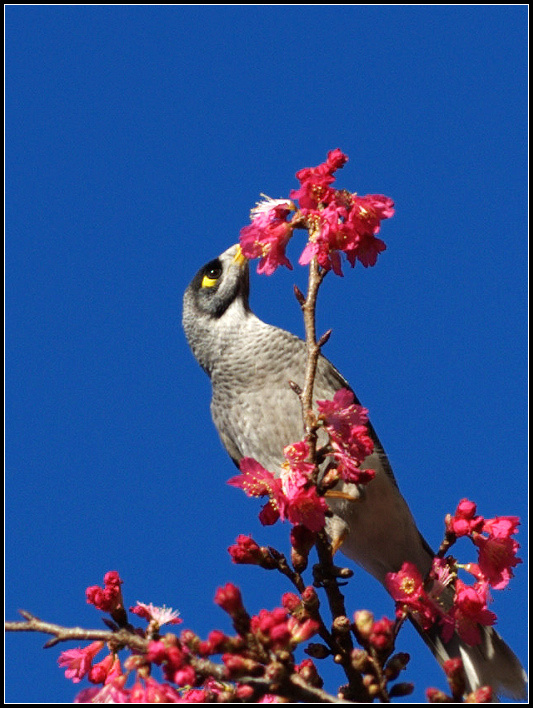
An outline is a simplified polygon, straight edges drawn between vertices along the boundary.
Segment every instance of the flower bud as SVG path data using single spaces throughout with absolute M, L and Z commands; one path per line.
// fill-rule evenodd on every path
M 396 680 L 401 671 L 405 669 L 410 659 L 410 654 L 402 652 L 398 652 L 391 657 L 388 662 L 384 670 L 384 673 L 388 681 Z
M 291 547 L 291 563 L 294 569 L 298 573 L 303 573 L 307 569 L 308 561 L 308 556 L 301 553 L 297 550 Z
M 302 601 L 300 597 L 294 593 L 288 592 L 283 594 L 282 599 L 282 605 L 289 613 L 293 614 L 302 603 Z
M 244 610 L 244 608 L 240 591 L 236 586 L 231 583 L 227 583 L 224 587 L 217 589 L 214 600 L 216 604 L 220 606 L 225 611 L 232 616 L 238 614 Z
M 197 650 L 200 644 L 200 639 L 192 630 L 188 629 L 183 629 L 180 634 L 180 641 L 189 648 L 193 652 Z M 166 642 L 168 638 L 174 638 L 175 640 L 175 635 L 168 633 L 165 638 Z M 170 640 L 175 644 L 176 643 L 174 640 Z
M 229 672 L 230 678 L 247 675 L 258 676 L 263 673 L 263 668 L 261 664 L 251 659 L 248 659 L 236 654 L 222 654 L 222 660 Z
M 364 672 L 368 668 L 370 661 L 368 653 L 363 649 L 359 649 L 357 648 L 352 650 L 350 657 L 352 666 L 356 671 L 360 672 Z
M 394 629 L 395 623 L 384 616 L 382 619 L 373 623 L 371 632 L 368 638 L 369 643 L 378 651 L 391 651 L 394 645 Z
M 487 703 L 492 702 L 493 690 L 491 686 L 482 686 L 475 691 L 466 696 L 464 702 Z
M 267 666 L 265 670 L 265 677 L 271 682 L 276 683 L 282 680 L 286 673 L 286 667 L 281 663 L 277 661 L 271 661 Z
M 304 659 L 301 663 L 295 666 L 296 672 L 309 684 L 315 687 L 321 688 L 323 685 L 323 681 L 318 672 L 312 660 L 310 659 Z
M 307 556 L 314 544 L 316 537 L 316 533 L 311 531 L 306 526 L 299 524 L 292 527 L 290 537 L 291 546 L 301 554 Z
M 178 669 L 174 674 L 173 681 L 179 686 L 195 685 L 196 677 L 196 673 L 194 669 L 191 665 L 186 665 Z
M 374 616 L 372 612 L 365 610 L 361 610 L 354 613 L 354 623 L 358 634 L 363 638 L 368 638 L 370 635 L 374 621 Z
M 236 687 L 235 692 L 235 696 L 244 702 L 250 702 L 251 699 L 254 693 L 253 687 L 248 685 L 241 684 Z
M 332 653 L 329 648 L 323 644 L 317 643 L 311 643 L 305 648 L 305 652 L 310 656 L 316 659 L 324 659 Z
M 253 537 L 241 534 L 236 538 L 236 543 L 227 549 L 230 554 L 233 562 L 237 564 L 251 564 L 258 565 L 261 563 L 263 555 L 259 546 L 252 538 Z
M 316 591 L 313 586 L 307 586 L 301 594 L 301 597 L 305 607 L 310 611 L 316 611 L 319 607 L 319 599 Z
M 298 643 L 305 641 L 317 633 L 320 625 L 317 621 L 310 619 L 306 619 L 303 623 L 299 623 L 294 626 L 291 630 L 292 640 Z
M 413 693 L 414 689 L 414 684 L 410 682 L 401 682 L 393 685 L 388 691 L 388 693 L 390 698 L 407 696 Z
M 426 697 L 428 702 L 433 703 L 455 702 L 452 698 L 439 689 L 433 688 L 426 688 Z
M 333 632 L 340 634 L 345 634 L 349 633 L 350 629 L 350 620 L 345 616 L 337 616 L 333 622 Z
M 450 688 L 455 699 L 456 698 L 460 698 L 464 694 L 466 687 L 466 678 L 463 663 L 459 657 L 455 657 L 447 660 L 442 665 L 447 677 Z

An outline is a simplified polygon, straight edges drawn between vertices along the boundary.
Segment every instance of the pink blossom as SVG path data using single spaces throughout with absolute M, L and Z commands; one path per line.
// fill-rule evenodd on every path
M 490 534 L 494 538 L 508 538 L 518 531 L 518 525 L 520 525 L 520 519 L 516 516 L 502 516 L 491 519 L 485 519 L 483 527 L 483 531 Z
M 254 541 L 252 537 L 241 534 L 236 538 L 236 543 L 228 548 L 228 550 L 234 563 L 241 564 L 249 564 L 260 565 L 265 559 L 265 555 L 258 544 Z
M 244 490 L 248 496 L 267 496 L 277 497 L 281 491 L 281 481 L 270 472 L 264 468 L 253 458 L 246 457 L 241 459 L 240 464 L 241 475 L 230 478 L 227 483 L 232 486 L 240 488 Z
M 285 457 L 291 469 L 299 471 L 304 475 L 309 475 L 313 473 L 315 466 L 313 463 L 308 461 L 310 452 L 308 442 L 304 440 L 292 444 L 285 447 L 283 451 Z
M 451 570 L 447 559 L 436 557 L 433 560 L 432 567 L 430 573 L 430 577 L 432 581 L 430 588 L 428 591 L 428 597 L 438 603 L 442 594 L 446 592 L 446 588 L 455 582 L 455 573 Z
M 242 612 L 244 609 L 242 598 L 239 588 L 233 584 L 228 582 L 225 586 L 217 589 L 214 600 L 216 604 L 229 614 L 233 616 Z
M 386 249 L 386 244 L 380 239 L 370 234 L 366 234 L 361 236 L 357 244 L 357 248 L 346 250 L 347 259 L 353 268 L 357 259 L 360 261 L 364 267 L 372 267 L 376 264 L 378 255 Z
M 523 561 L 516 556 L 520 546 L 517 541 L 508 537 L 500 536 L 490 536 L 487 538 L 481 534 L 476 534 L 473 540 L 479 551 L 479 556 L 478 563 L 482 573 L 494 589 L 503 589 L 509 582 L 514 575 L 511 569 Z
M 349 234 L 345 230 L 344 224 L 347 212 L 343 205 L 333 202 L 320 211 L 302 208 L 301 212 L 304 216 L 309 230 L 309 240 L 300 257 L 299 261 L 300 265 L 307 265 L 315 256 L 319 265 L 326 270 L 332 269 L 338 275 L 342 276 L 342 267 L 339 252 L 346 249 Z
M 100 641 L 96 641 L 84 648 L 80 647 L 62 652 L 58 659 L 59 666 L 66 669 L 65 674 L 66 678 L 71 679 L 74 683 L 78 683 L 91 669 L 93 659 L 101 650 L 106 643 Z
M 424 589 L 422 576 L 414 564 L 406 561 L 398 573 L 387 573 L 385 580 L 385 584 L 389 592 L 397 604 L 397 613 L 400 617 L 406 609 L 413 615 L 426 631 L 433 625 L 437 618 L 437 611 L 430 601 Z
M 324 163 L 314 168 L 303 168 L 296 173 L 296 177 L 300 182 L 300 186 L 298 190 L 291 190 L 290 197 L 293 200 L 298 200 L 300 207 L 304 209 L 317 209 L 319 205 L 327 203 L 334 196 L 334 190 L 328 186 L 336 180 L 332 175 L 332 170 Z
M 286 514 L 290 522 L 294 524 L 301 524 L 313 532 L 318 532 L 325 526 L 325 513 L 328 508 L 324 498 L 318 495 L 314 486 L 307 489 L 300 488 L 288 501 Z
M 373 622 L 371 630 L 368 639 L 369 643 L 376 649 L 379 651 L 390 650 L 394 645 L 395 634 L 394 632 L 395 622 L 385 617 L 380 620 Z
M 261 523 L 266 526 L 268 525 L 272 525 L 277 522 L 280 518 L 280 508 L 272 497 L 263 507 L 259 513 L 258 517 Z
M 297 467 L 282 467 L 281 472 L 282 495 L 276 500 L 282 521 L 287 518 L 292 524 L 301 524 L 313 532 L 321 530 L 325 524 L 325 512 L 328 508 L 324 499 L 317 494 L 316 487 L 310 483 L 308 475 L 301 471 L 304 463 L 300 462 Z
M 488 595 L 487 584 L 479 582 L 472 586 L 465 585 L 461 580 L 456 579 L 456 594 L 453 606 L 449 614 L 454 619 L 454 626 L 449 624 L 444 626 L 442 635 L 445 642 L 449 641 L 453 633 L 454 627 L 461 638 L 470 645 L 475 645 L 481 642 L 480 625 L 488 626 L 493 625 L 496 620 L 496 615 L 487 609 Z
M 207 656 L 224 652 L 228 648 L 229 637 L 219 630 L 213 630 L 209 632 L 207 640 L 201 642 L 198 651 L 199 654 Z
M 358 484 L 366 484 L 376 475 L 373 469 L 361 469 L 362 462 L 373 452 L 374 444 L 368 433 L 366 425 L 368 421 L 368 409 L 354 403 L 354 393 L 347 389 L 341 389 L 336 392 L 332 401 L 317 401 L 317 407 L 326 430 L 330 436 L 331 454 L 336 464 L 339 475 L 346 481 Z
M 256 702 L 261 703 L 278 703 L 282 702 L 282 699 L 278 696 L 274 694 L 265 694 Z
M 147 703 L 168 703 L 170 702 L 181 703 L 182 699 L 176 689 L 166 683 L 160 683 L 150 676 L 148 676 L 144 679 L 145 683 L 145 695 Z
M 182 667 L 175 672 L 173 677 L 173 681 L 179 686 L 194 685 L 196 678 L 196 673 L 193 667 L 189 664 Z
M 111 613 L 118 608 L 122 608 L 122 599 L 121 586 L 123 582 L 120 578 L 117 571 L 110 571 L 104 575 L 104 589 L 97 586 L 91 586 L 86 589 L 86 595 L 87 603 L 95 605 L 99 610 Z
M 332 268 L 337 275 L 342 275 L 342 271 L 339 253 L 344 252 L 351 267 L 358 259 L 365 267 L 375 265 L 378 254 L 387 248 L 384 242 L 376 237 L 382 220 L 393 215 L 393 201 L 381 195 L 367 195 L 362 197 L 344 192 L 330 191 L 328 203 L 319 210 L 302 208 L 301 213 L 305 218 L 309 231 L 309 240 L 299 260 L 304 266 L 315 256 L 320 266 L 327 270 Z
M 160 641 L 151 641 L 148 647 L 148 650 L 146 655 L 147 661 L 152 662 L 160 666 L 167 658 L 168 647 L 163 641 L 159 640 Z
M 285 220 L 289 213 L 294 210 L 294 206 L 290 200 L 268 200 L 257 205 L 251 212 L 252 220 L 251 224 L 242 228 L 240 234 L 240 245 L 244 256 L 249 259 L 260 258 L 257 271 L 259 273 L 272 274 L 278 266 L 284 265 L 292 270 L 292 266 L 285 254 L 285 248 L 293 233 L 293 226 Z
M 271 611 L 262 609 L 257 616 L 252 617 L 250 625 L 252 632 L 257 635 L 262 644 L 272 649 L 286 649 L 291 650 L 298 644 L 310 638 L 319 630 L 319 624 L 314 620 L 307 617 L 301 620 L 293 616 L 288 616 L 286 608 L 276 608 Z
M 453 516 L 447 515 L 445 520 L 447 532 L 451 533 L 458 537 L 472 534 L 472 533 L 481 531 L 484 523 L 483 517 L 476 514 L 476 504 L 468 499 L 462 499 L 459 503 Z
M 113 672 L 112 678 L 121 674 L 120 663 L 118 663 L 118 671 L 115 661 L 118 661 L 118 657 L 113 654 L 108 654 L 103 660 L 93 666 L 89 671 L 88 678 L 92 683 L 108 683 L 108 676 Z
M 206 690 L 202 689 L 188 689 L 182 693 L 182 702 L 191 703 L 196 703 L 207 702 L 207 694 Z
M 310 618 L 301 622 L 295 617 L 292 616 L 288 619 L 287 624 L 290 634 L 291 639 L 294 644 L 298 644 L 308 640 L 318 632 L 321 627 L 317 621 Z
M 309 239 L 299 259 L 299 264 L 306 265 L 315 257 L 321 269 L 332 270 L 342 277 L 341 253 L 345 254 L 352 268 L 358 260 L 366 267 L 375 265 L 378 256 L 386 247 L 385 243 L 377 237 L 383 220 L 394 215 L 394 202 L 388 197 L 377 194 L 359 195 L 343 190 L 334 189 L 332 185 L 335 180 L 334 173 L 343 166 L 349 158 L 338 148 L 329 152 L 326 161 L 314 167 L 307 167 L 297 171 L 296 176 L 300 183 L 299 189 L 290 191 L 290 199 L 267 200 L 258 204 L 251 212 L 252 223 L 241 230 L 240 241 L 242 252 L 248 258 L 261 258 L 257 271 L 271 275 L 280 264 L 292 268 L 285 254 L 286 243 L 292 237 L 294 228 L 306 228 L 309 234 Z M 297 211 L 291 222 L 287 218 L 292 211 Z M 293 202 L 298 201 L 298 209 Z
M 317 406 L 321 418 L 324 422 L 324 426 L 332 438 L 340 444 L 350 444 L 352 437 L 356 438 L 366 427 L 368 420 L 368 410 L 360 405 L 354 403 L 354 393 L 348 389 L 340 389 L 334 395 L 333 400 L 317 401 Z M 365 442 L 361 453 L 366 457 L 370 452 L 366 451 L 367 443 Z
M 315 167 L 303 168 L 296 173 L 296 177 L 300 182 L 300 188 L 297 190 L 292 190 L 290 194 L 291 199 L 298 200 L 301 208 L 306 209 L 316 209 L 320 204 L 324 205 L 331 200 L 335 192 L 329 187 L 335 180 L 333 174 L 337 169 L 342 168 L 349 158 L 337 148 L 329 152 L 326 161 Z
M 327 506 L 323 498 L 319 497 L 314 486 L 309 486 L 309 478 L 301 471 L 302 465 L 301 459 L 293 470 L 289 464 L 281 468 L 281 477 L 277 478 L 252 458 L 243 458 L 240 463 L 242 474 L 228 480 L 228 484 L 241 488 L 250 496 L 269 496 L 269 500 L 258 515 L 260 520 L 265 526 L 276 522 L 280 517 L 282 521 L 287 519 L 293 523 L 301 523 L 312 531 L 320 530 L 325 524 L 325 513 Z
M 465 702 L 484 703 L 489 703 L 493 702 L 493 689 L 491 685 L 486 685 L 480 687 L 467 696 Z
M 240 462 L 241 475 L 230 478 L 227 483 L 235 487 L 243 489 L 248 496 L 269 496 L 269 500 L 260 513 L 259 517 L 261 522 L 265 525 L 270 525 L 276 522 L 280 515 L 280 506 L 283 502 L 284 498 L 281 480 L 277 478 L 270 472 L 261 466 L 257 461 L 252 458 L 243 458 Z
M 149 621 L 154 621 L 160 626 L 167 624 L 179 624 L 183 622 L 179 617 L 179 611 L 164 607 L 157 607 L 152 604 L 153 603 L 147 604 L 137 601 L 137 605 L 129 608 L 131 612 Z
M 342 152 L 339 148 L 337 148 L 328 152 L 326 163 L 329 169 L 333 172 L 341 168 L 345 165 L 348 160 L 348 156 Z
M 313 686 L 322 687 L 323 685 L 323 681 L 319 675 L 316 667 L 312 659 L 306 658 L 294 667 L 296 672 L 301 675 L 304 680 L 309 684 Z
M 292 467 L 286 464 L 281 467 L 280 477 L 282 488 L 282 493 L 284 498 L 281 498 L 281 506 L 285 513 L 287 504 L 291 502 L 300 492 L 305 487 L 309 484 L 309 477 L 297 467 Z M 282 519 L 284 515 L 282 512 Z
M 95 698 L 97 697 L 101 690 L 99 687 L 94 686 L 94 687 L 85 688 L 78 692 L 73 701 L 73 703 L 93 703 Z

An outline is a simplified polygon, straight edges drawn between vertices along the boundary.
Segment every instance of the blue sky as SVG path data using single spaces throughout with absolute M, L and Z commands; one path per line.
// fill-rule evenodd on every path
M 128 605 L 138 600 L 179 608 L 185 625 L 205 636 L 211 628 L 230 629 L 225 615 L 212 603 L 216 588 L 229 580 L 240 586 L 250 611 L 277 606 L 288 586 L 280 575 L 232 564 L 226 550 L 239 533 L 252 533 L 258 541 L 288 551 L 288 526 L 261 528 L 256 516 L 261 506 L 224 482 L 235 473 L 209 418 L 209 381 L 192 358 L 181 330 L 181 294 L 199 267 L 235 242 L 261 192 L 280 198 L 296 187 L 295 171 L 322 162 L 328 150 L 340 147 L 351 159 L 338 176 L 337 186 L 361 193 L 385 193 L 395 200 L 397 213 L 381 230 L 388 247 L 374 269 L 345 269 L 345 278 L 327 277 L 319 300 L 318 329 L 334 329 L 325 350 L 365 403 L 422 532 L 434 547 L 440 543 L 444 517 L 464 496 L 475 500 L 482 515 L 521 515 L 521 556 L 527 559 L 527 8 L 521 6 L 162 6 L 8 6 L 5 11 L 6 113 L 6 614 L 16 620 L 18 607 L 64 625 L 101 626 L 97 611 L 85 604 L 84 590 L 112 569 L 120 572 Z M 59 648 L 42 650 L 43 637 L 23 634 L 6 638 L 6 701 L 11 702 L 70 702 L 78 690 L 56 665 Z M 301 335 L 304 329 L 291 286 L 305 287 L 304 269 L 252 277 L 252 308 L 265 320 Z M 527 663 L 527 575 L 524 563 L 508 589 L 494 594 L 499 631 Z M 415 701 L 423 700 L 426 686 L 446 686 L 441 672 L 421 640 L 408 627 L 396 647 L 413 655 L 404 679 L 416 681 Z M 377 583 L 359 570 L 347 589 L 347 607 L 392 616 L 393 604 Z M 332 691 L 343 679 L 332 669 L 323 672 Z M 293 263 L 304 244 L 290 244 Z

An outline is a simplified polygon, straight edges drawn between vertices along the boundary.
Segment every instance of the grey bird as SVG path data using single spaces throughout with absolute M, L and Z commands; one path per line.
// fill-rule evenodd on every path
M 223 445 L 237 466 L 243 457 L 251 457 L 273 473 L 279 472 L 285 446 L 302 439 L 305 435 L 300 401 L 289 385 L 289 380 L 303 387 L 306 356 L 305 343 L 293 334 L 265 323 L 255 316 L 249 306 L 249 266 L 236 244 L 201 268 L 185 291 L 183 303 L 183 325 L 187 340 L 197 361 L 212 380 L 211 414 Z M 405 561 L 413 562 L 424 577 L 429 571 L 434 554 L 418 530 L 408 506 L 399 490 L 386 455 L 373 428 L 369 424 L 369 431 L 374 443 L 374 452 L 366 458 L 363 466 L 376 470 L 376 476 L 361 492 L 353 485 L 342 488 L 359 499 L 326 498 L 333 515 L 328 521 L 327 531 L 333 539 L 342 539 L 341 551 L 383 583 L 386 573 L 397 572 Z M 523 699 L 526 694 L 526 676 L 519 660 L 494 629 L 482 628 L 483 643 L 475 646 L 465 645 L 456 634 L 445 645 L 436 627 L 427 632 L 413 623 L 440 663 L 453 656 L 460 656 L 464 663 L 470 690 L 490 684 L 496 693 Z M 352 387 L 322 354 L 319 359 L 313 393 L 314 400 L 332 399 L 337 390 Z

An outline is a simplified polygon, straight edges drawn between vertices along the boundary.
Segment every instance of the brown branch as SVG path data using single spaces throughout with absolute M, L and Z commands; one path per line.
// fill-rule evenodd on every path
M 116 631 L 91 629 L 85 629 L 78 627 L 69 628 L 41 620 L 27 611 L 21 610 L 20 612 L 26 621 L 5 622 L 5 630 L 13 632 L 21 631 L 30 632 L 38 632 L 53 635 L 53 638 L 47 641 L 43 647 L 48 648 L 64 641 L 79 640 L 102 641 L 113 645 L 118 648 L 127 647 L 135 651 L 143 653 L 147 651 L 148 640 L 124 628 Z
M 314 429 L 315 423 L 313 413 L 313 390 L 320 350 L 320 344 L 317 344 L 315 318 L 318 290 L 327 272 L 320 268 L 315 257 L 312 259 L 310 266 L 307 296 L 302 306 L 304 321 L 307 356 L 304 386 L 300 397 L 305 427 L 308 434 L 312 438 L 309 442 L 312 448 L 311 452 L 314 457 L 316 447 L 316 433 Z

